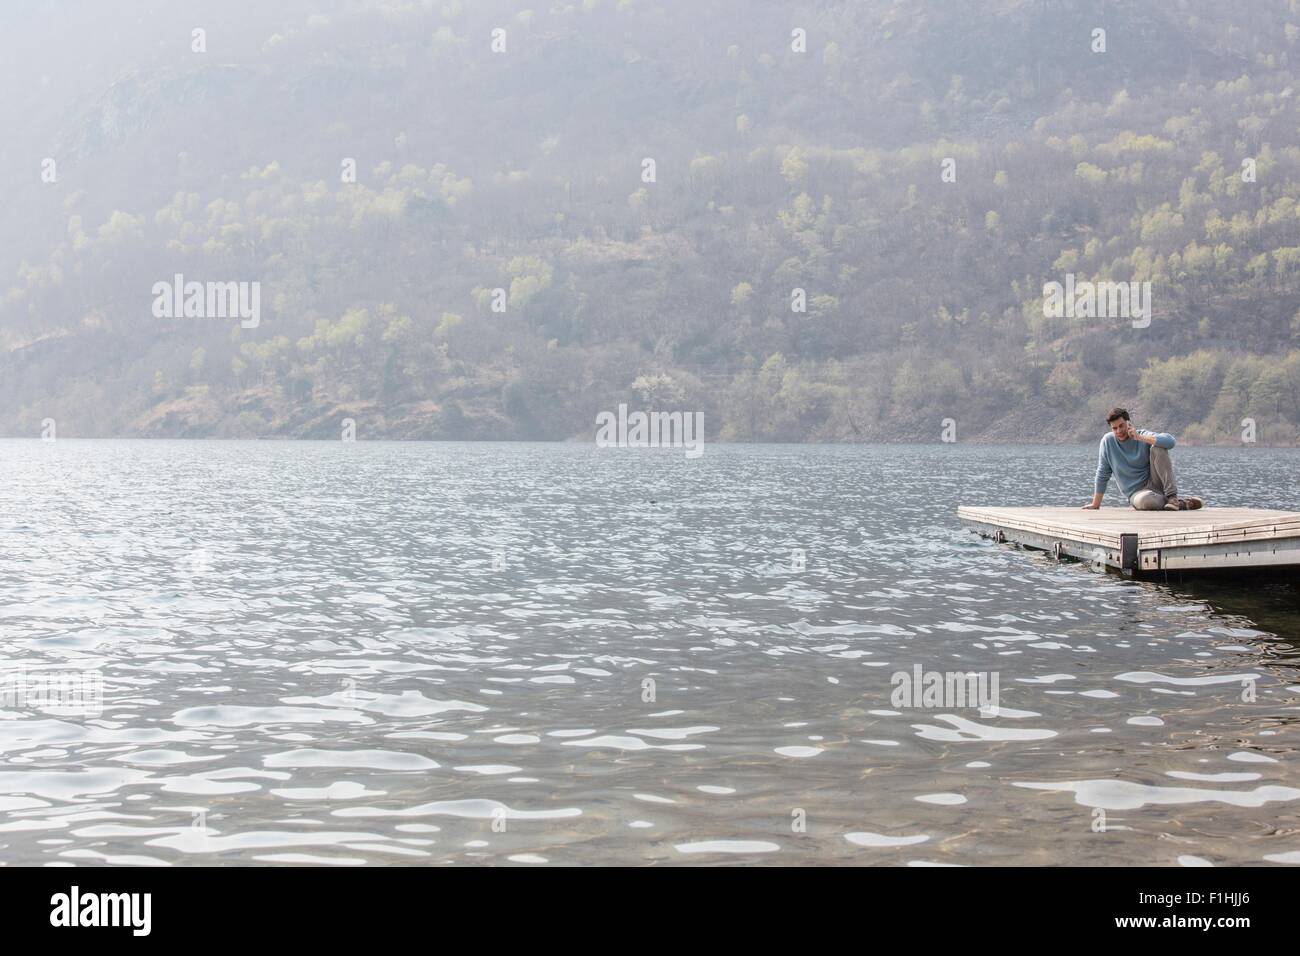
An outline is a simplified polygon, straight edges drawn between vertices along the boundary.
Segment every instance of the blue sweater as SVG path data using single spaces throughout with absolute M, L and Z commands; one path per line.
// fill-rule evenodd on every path
M 1095 481 L 1095 493 L 1103 495 L 1113 474 L 1122 493 L 1128 498 L 1144 487 L 1150 475 L 1150 444 L 1134 439 L 1120 441 L 1109 431 L 1100 442 L 1098 464 Z M 1156 445 L 1165 449 L 1172 449 L 1176 443 L 1174 437 L 1166 433 L 1155 433 L 1139 428 L 1139 434 L 1154 435 Z

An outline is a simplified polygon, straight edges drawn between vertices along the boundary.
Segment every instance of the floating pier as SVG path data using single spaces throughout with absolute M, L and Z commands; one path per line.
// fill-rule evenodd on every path
M 1205 508 L 1192 511 L 1139 511 L 1125 506 L 1087 510 L 1077 507 L 1032 507 L 1024 508 L 960 506 L 957 514 L 963 526 L 999 542 L 1009 542 L 1109 567 L 1133 576 L 1162 571 L 1300 567 L 1300 513 L 1248 508 Z

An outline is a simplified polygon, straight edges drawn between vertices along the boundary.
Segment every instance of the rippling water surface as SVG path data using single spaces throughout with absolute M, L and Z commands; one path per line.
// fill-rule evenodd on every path
M 1221 864 L 1299 863 L 1300 590 L 1292 580 L 1136 583 L 980 539 L 957 526 L 957 504 L 1079 504 L 1090 494 L 1093 448 L 711 446 L 693 461 L 678 451 L 530 444 L 154 442 L 0 441 L 0 719 L 0 862 L 26 864 L 296 862 L 340 865 L 482 863 Z M 1221 505 L 1300 508 L 1297 451 L 1178 449 L 1182 486 Z M 924 669 L 997 674 L 1000 709 L 893 707 L 891 674 Z M 67 673 L 102 681 L 102 708 L 80 709 L 30 690 Z

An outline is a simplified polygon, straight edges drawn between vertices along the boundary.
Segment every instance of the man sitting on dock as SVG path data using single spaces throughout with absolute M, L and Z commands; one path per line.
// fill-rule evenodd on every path
M 1099 509 L 1112 474 L 1121 490 L 1134 509 L 1178 511 L 1202 508 L 1202 499 L 1193 496 L 1179 497 L 1169 450 L 1176 444 L 1173 435 L 1134 428 L 1127 409 L 1115 407 L 1106 415 L 1111 431 L 1101 439 L 1093 498 L 1083 509 Z

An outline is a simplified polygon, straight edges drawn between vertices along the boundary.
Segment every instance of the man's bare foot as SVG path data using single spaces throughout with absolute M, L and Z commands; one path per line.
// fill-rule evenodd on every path
M 1186 507 L 1177 496 L 1168 496 L 1162 510 L 1171 511 L 1175 511 L 1186 510 Z

